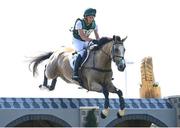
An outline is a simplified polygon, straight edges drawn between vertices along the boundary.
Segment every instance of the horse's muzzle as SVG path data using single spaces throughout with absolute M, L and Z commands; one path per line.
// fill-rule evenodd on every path
M 117 63 L 118 69 L 119 71 L 123 72 L 125 70 L 126 66 L 125 60 L 123 59 L 122 58 L 118 64 Z

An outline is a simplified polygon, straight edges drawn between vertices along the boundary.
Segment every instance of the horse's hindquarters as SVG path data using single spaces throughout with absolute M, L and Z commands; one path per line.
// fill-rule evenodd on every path
M 57 77 L 57 62 L 59 54 L 58 53 L 54 53 L 50 58 L 49 61 L 46 66 L 45 74 L 48 79 L 53 79 Z
M 45 74 L 48 79 L 54 79 L 56 76 L 56 66 L 53 64 L 47 64 L 46 67 Z M 54 65 L 54 66 L 53 67 L 53 65 Z

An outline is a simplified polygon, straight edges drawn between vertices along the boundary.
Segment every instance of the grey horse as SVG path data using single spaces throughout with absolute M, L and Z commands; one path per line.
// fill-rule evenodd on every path
M 126 36 L 123 40 L 118 36 L 113 36 L 113 38 L 110 38 L 104 37 L 99 40 L 99 42 L 98 46 L 91 50 L 88 47 L 87 50 L 88 56 L 84 62 L 79 70 L 79 74 L 81 79 L 80 81 L 76 81 L 72 79 L 72 76 L 73 70 L 70 64 L 69 56 L 74 52 L 74 49 L 70 48 L 64 48 L 58 51 L 52 52 L 47 53 L 34 58 L 30 63 L 30 65 L 33 65 L 33 75 L 35 75 L 36 74 L 38 65 L 43 61 L 47 59 L 49 59 L 45 67 L 44 74 L 44 81 L 42 85 L 39 87 L 43 86 L 49 88 L 47 89 L 52 90 L 55 88 L 57 77 L 61 77 L 62 79 L 68 83 L 73 83 L 77 85 L 81 85 L 81 86 L 89 91 L 94 91 L 99 92 L 104 94 L 105 98 L 104 108 L 101 113 L 101 118 L 106 118 L 109 112 L 109 92 L 114 93 L 115 93 L 119 96 L 120 108 L 117 114 L 118 118 L 123 116 L 125 112 L 124 107 L 125 109 L 125 104 L 122 91 L 114 86 L 112 82 L 112 76 L 113 74 L 111 66 L 111 62 L 114 61 L 119 71 L 124 71 L 126 65 L 124 57 L 125 50 L 123 42 L 125 41 L 127 37 Z M 48 79 L 52 79 L 51 85 L 49 87 L 47 84 Z

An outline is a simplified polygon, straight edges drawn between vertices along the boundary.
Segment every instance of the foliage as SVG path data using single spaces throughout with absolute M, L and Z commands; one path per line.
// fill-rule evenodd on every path
M 159 82 L 158 84 L 157 82 L 153 84 L 153 87 L 158 87 L 159 86 Z
M 97 127 L 98 126 L 97 119 L 95 113 L 95 109 L 91 109 L 93 110 L 88 111 L 88 113 L 86 117 L 86 122 L 85 127 Z

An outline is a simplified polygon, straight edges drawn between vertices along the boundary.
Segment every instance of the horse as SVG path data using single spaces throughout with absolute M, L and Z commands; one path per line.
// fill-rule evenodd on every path
M 124 41 L 125 41 L 127 37 L 123 38 L 122 40 L 120 36 L 114 36 L 112 38 L 104 37 L 100 39 L 98 45 L 94 49 L 90 49 L 90 47 L 87 47 L 87 57 L 86 57 L 84 62 L 81 64 L 81 68 L 79 70 L 79 75 L 81 79 L 81 81 L 77 81 L 72 79 L 73 69 L 70 64 L 70 56 L 75 52 L 74 49 L 66 47 L 58 51 L 50 52 L 38 56 L 31 60 L 30 65 L 33 65 L 33 74 L 34 76 L 37 72 L 37 68 L 40 63 L 47 59 L 49 60 L 45 66 L 44 75 L 44 81 L 42 85 L 39 86 L 42 87 L 46 87 L 50 90 L 54 90 L 57 79 L 57 77 L 61 77 L 62 79 L 68 83 L 73 83 L 77 85 L 79 85 L 83 88 L 88 90 L 89 91 L 95 91 L 104 94 L 105 100 L 104 104 L 104 108 L 101 112 L 101 116 L 102 118 L 106 118 L 109 112 L 109 92 L 114 93 L 116 93 L 119 97 L 120 108 L 117 113 L 118 118 L 123 116 L 125 112 L 124 107 L 125 109 L 125 102 L 124 100 L 122 91 L 114 86 L 112 82 L 112 76 L 113 74 L 111 66 L 111 62 L 114 61 L 119 71 L 123 72 L 126 67 L 126 65 L 124 57 L 125 50 L 124 45 Z M 51 86 L 47 85 L 48 81 L 48 79 L 52 79 Z

